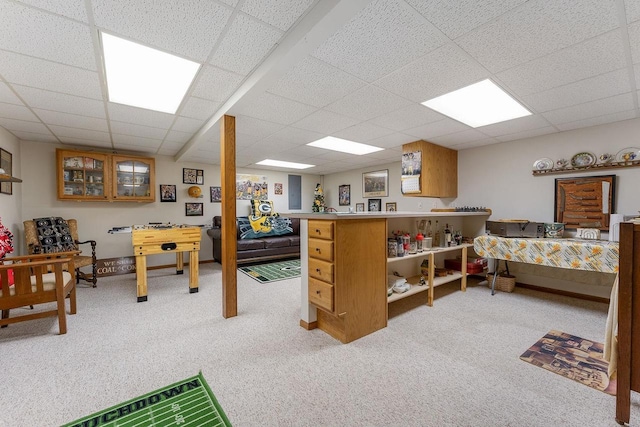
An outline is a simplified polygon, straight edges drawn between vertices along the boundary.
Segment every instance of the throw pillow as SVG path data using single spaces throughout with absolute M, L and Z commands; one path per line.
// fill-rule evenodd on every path
M 45 218 L 38 218 L 34 219 L 37 234 L 40 245 L 33 253 L 51 253 L 77 250 L 78 249 L 71 235 L 67 222 L 63 219 L 59 217 L 49 217 Z
M 271 236 L 285 235 L 288 234 L 293 233 L 293 229 L 291 219 L 277 216 L 265 216 L 257 218 L 238 217 L 238 225 L 241 239 L 252 239 Z
M 253 199 L 251 202 L 251 216 L 255 217 L 266 216 L 279 215 L 275 212 L 272 201 L 265 200 L 261 200 Z

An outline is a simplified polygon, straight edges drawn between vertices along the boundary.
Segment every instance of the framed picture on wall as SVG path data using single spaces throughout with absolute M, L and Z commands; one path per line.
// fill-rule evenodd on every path
M 197 169 L 187 168 L 183 168 L 183 183 L 188 184 L 197 184 L 202 185 L 204 182 L 203 170 Z
M 221 187 L 216 187 L 218 186 L 214 187 L 210 187 L 210 192 L 211 202 L 221 202 Z
M 0 168 L 4 169 L 4 173 L 12 177 L 12 154 L 4 149 L 0 149 Z M 0 185 L 0 193 L 5 194 L 12 195 L 12 182 L 2 182 Z
M 162 185 L 161 183 L 160 188 L 160 201 L 163 202 L 176 202 L 176 185 Z
M 350 204 L 350 185 L 340 185 L 339 188 L 339 205 L 342 206 L 349 206 Z
M 371 172 L 367 172 L 362 174 L 363 184 L 363 196 L 364 198 L 380 196 L 388 197 L 388 168 L 387 170 L 383 170 Z
M 185 215 L 188 216 L 203 216 L 203 203 L 185 203 Z
M 373 212 L 381 211 L 381 199 L 369 199 L 368 202 L 368 211 Z

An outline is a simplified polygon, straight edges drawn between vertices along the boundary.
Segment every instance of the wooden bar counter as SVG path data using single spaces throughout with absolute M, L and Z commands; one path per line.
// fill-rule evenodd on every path
M 189 252 L 189 293 L 198 293 L 198 267 L 201 238 L 201 228 L 192 226 L 173 226 L 169 227 L 155 227 L 133 228 L 132 233 L 132 241 L 134 253 L 136 260 L 137 286 L 137 302 L 147 301 L 147 267 L 146 256 L 156 254 L 171 252 L 176 252 L 176 274 L 183 274 L 184 263 L 182 252 Z

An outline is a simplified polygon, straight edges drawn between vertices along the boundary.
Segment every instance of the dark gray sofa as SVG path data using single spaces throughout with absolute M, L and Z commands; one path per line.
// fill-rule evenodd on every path
M 253 263 L 262 261 L 286 258 L 294 258 L 300 256 L 300 223 L 298 218 L 291 218 L 291 225 L 293 232 L 287 234 L 276 236 L 271 236 L 248 239 L 241 239 L 241 228 L 236 217 L 237 262 L 240 264 Z M 213 227 L 206 232 L 213 241 L 213 256 L 214 260 L 220 263 L 222 262 L 221 235 L 221 216 L 215 216 L 213 219 Z M 247 217 L 240 217 L 244 220 Z

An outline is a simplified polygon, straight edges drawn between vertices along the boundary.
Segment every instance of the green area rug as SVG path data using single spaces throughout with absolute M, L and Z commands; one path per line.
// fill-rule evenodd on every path
M 61 427 L 85 427 L 120 426 L 124 427 L 143 426 L 179 426 L 183 427 L 202 426 L 232 426 L 201 373 L 198 375 L 184 380 L 109 408 L 67 424 Z
M 534 365 L 558 374 L 611 395 L 616 395 L 616 380 L 608 378 L 608 363 L 603 357 L 603 344 L 558 331 L 551 330 L 524 353 L 519 357 L 523 360 Z
M 291 260 L 271 263 L 240 267 L 238 270 L 261 283 L 265 283 L 292 278 L 300 276 L 301 267 L 300 264 L 300 259 Z

